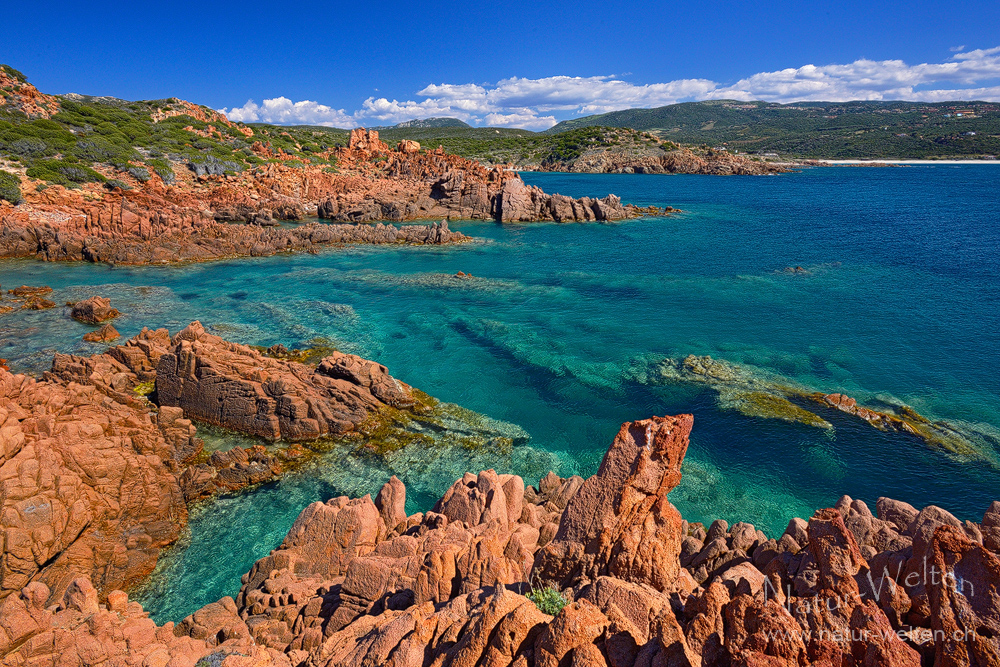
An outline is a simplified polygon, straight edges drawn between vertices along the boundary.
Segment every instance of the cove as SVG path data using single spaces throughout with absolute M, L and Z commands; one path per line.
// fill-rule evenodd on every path
M 408 452 L 395 461 L 379 462 L 336 451 L 267 488 L 219 499 L 193 510 L 189 538 L 168 553 L 139 598 L 158 622 L 174 620 L 239 588 L 239 576 L 276 545 L 305 504 L 340 494 L 374 493 L 392 471 L 409 486 L 408 511 L 425 510 L 462 471 L 484 465 L 520 474 L 531 484 L 544 472 L 591 475 L 622 421 L 692 411 L 696 421 L 682 483 L 670 496 L 688 521 L 749 521 L 775 536 L 792 517 L 832 503 L 844 493 L 871 503 L 884 494 L 919 506 L 934 503 L 964 518 L 979 518 L 1000 487 L 994 448 L 1000 423 L 1000 302 L 997 293 L 1000 204 L 995 196 L 1000 171 L 990 166 L 935 165 L 880 169 L 818 168 L 773 177 L 727 178 L 688 176 L 524 174 L 527 182 L 570 196 L 619 194 L 626 203 L 681 207 L 683 214 L 611 224 L 536 224 L 450 223 L 478 242 L 455 248 L 353 247 L 325 252 L 168 267 L 124 267 L 8 261 L 0 263 L 0 285 L 49 284 L 60 302 L 100 294 L 125 314 L 114 325 L 127 337 L 147 326 L 178 330 L 194 319 L 239 343 L 302 346 L 317 338 L 387 365 L 393 375 L 438 398 L 521 427 L 531 439 L 507 452 Z M 721 406 L 715 393 L 700 385 L 653 385 L 638 380 L 651 362 L 690 355 L 709 355 L 826 392 L 842 391 L 867 404 L 899 402 L 964 430 L 986 456 L 971 462 L 877 430 L 846 416 L 831 415 L 832 430 L 745 416 Z M 57 309 L 0 317 L 0 353 L 15 371 L 43 372 L 55 351 L 91 354 L 101 349 L 79 341 L 86 329 Z M 219 447 L 242 439 L 215 434 Z M 458 270 L 474 275 L 469 281 L 452 278 Z

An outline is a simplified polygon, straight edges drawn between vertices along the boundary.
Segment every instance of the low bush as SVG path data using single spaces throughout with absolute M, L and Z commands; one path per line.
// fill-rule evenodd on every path
M 157 175 L 163 180 L 165 184 L 170 185 L 174 183 L 176 179 L 175 174 L 169 163 L 165 160 L 158 158 L 159 157 L 146 160 L 146 164 L 154 170 Z
M 20 187 L 20 180 L 17 175 L 11 173 L 6 171 L 0 170 L 0 200 L 4 200 L 16 205 L 20 203 L 23 199 Z
M 31 136 L 18 139 L 8 144 L 7 148 L 11 153 L 20 157 L 32 158 L 33 157 L 43 156 L 50 153 L 50 149 L 44 140 Z
M 66 186 L 73 184 L 77 184 L 89 182 L 106 182 L 106 178 L 89 167 L 64 160 L 39 160 L 26 170 L 26 174 L 30 177 Z
M 151 177 L 149 170 L 144 167 L 131 166 L 125 171 L 134 178 L 144 183 L 149 181 Z
M 26 83 L 27 79 L 25 75 L 19 71 L 8 65 L 4 64 L 0 65 L 0 69 L 12 78 L 16 80 L 20 83 Z
M 530 592 L 526 594 L 527 598 L 534 602 L 537 608 L 544 613 L 551 616 L 556 615 L 569 603 L 565 596 L 553 587 L 539 588 L 533 587 Z

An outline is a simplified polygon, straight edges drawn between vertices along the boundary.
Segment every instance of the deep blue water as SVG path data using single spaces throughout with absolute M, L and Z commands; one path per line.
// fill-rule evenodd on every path
M 145 325 L 177 330 L 196 318 L 230 339 L 253 344 L 299 346 L 317 336 L 330 337 L 340 349 L 381 361 L 397 377 L 439 398 L 523 427 L 532 439 L 509 454 L 411 451 L 380 467 L 336 451 L 308 468 L 256 492 L 219 499 L 193 511 L 189 539 L 169 552 L 140 598 L 158 621 L 172 620 L 239 588 L 239 576 L 280 541 L 302 506 L 334 495 L 375 492 L 391 471 L 408 483 L 410 511 L 425 510 L 461 472 L 488 466 L 521 474 L 531 483 L 551 467 L 564 474 L 592 475 L 621 422 L 656 414 L 695 413 L 695 428 L 681 486 L 670 496 L 688 520 L 745 520 L 778 535 L 792 516 L 807 516 L 846 493 L 872 503 L 883 494 L 921 505 L 936 503 L 963 518 L 979 519 L 1000 488 L 998 466 L 935 452 L 917 441 L 886 435 L 852 419 L 831 417 L 834 431 L 751 417 L 721 408 L 713 391 L 692 385 L 650 386 L 634 380 L 634 371 L 657 359 L 704 353 L 824 391 L 844 391 L 866 403 L 901 402 L 965 431 L 987 459 L 997 460 L 991 444 L 1000 432 L 1000 257 L 1000 169 L 992 166 L 939 166 L 886 169 L 820 168 L 774 177 L 526 174 L 525 181 L 571 196 L 618 194 L 628 203 L 676 206 L 683 214 L 611 224 L 537 224 L 504 226 L 482 222 L 452 223 L 480 242 L 456 248 L 347 248 L 310 255 L 249 259 L 176 267 L 117 267 L 0 261 L 0 285 L 49 284 L 59 302 L 101 293 L 125 314 L 115 324 L 128 337 Z M 86 328 L 59 309 L 0 317 L 0 353 L 15 370 L 42 371 L 55 351 L 92 353 L 101 349 L 79 341 Z M 477 277 L 467 282 L 449 277 L 460 269 Z M 808 275 L 781 273 L 787 266 L 803 266 Z

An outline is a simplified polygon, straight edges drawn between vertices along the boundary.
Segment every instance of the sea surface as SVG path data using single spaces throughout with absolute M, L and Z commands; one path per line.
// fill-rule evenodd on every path
M 829 167 L 770 177 L 524 174 L 525 181 L 570 196 L 617 194 L 627 203 L 679 207 L 683 213 L 610 224 L 500 224 L 468 221 L 450 224 L 477 240 L 461 247 L 352 247 L 321 252 L 168 267 L 121 267 L 0 261 L 0 285 L 51 285 L 58 303 L 99 293 L 125 314 L 114 325 L 128 338 L 145 326 L 178 330 L 193 320 L 234 341 L 302 347 L 317 339 L 385 364 L 394 376 L 439 398 L 519 427 L 531 435 L 504 452 L 417 448 L 380 462 L 337 449 L 274 484 L 194 507 L 188 536 L 165 554 L 155 574 L 137 596 L 157 621 L 178 620 L 204 604 L 239 591 L 241 574 L 277 546 L 304 505 L 337 495 L 375 493 L 390 473 L 408 484 L 408 511 L 425 511 L 461 472 L 491 467 L 535 481 L 551 468 L 562 474 L 592 475 L 623 421 L 691 411 L 696 418 L 682 483 L 670 496 L 688 521 L 746 520 L 777 537 L 790 519 L 832 504 L 844 493 L 873 504 L 881 496 L 944 507 L 963 519 L 979 520 L 991 501 L 1000 498 L 1000 295 L 1000 170 L 994 166 L 936 166 L 888 168 Z M 791 383 L 808 391 L 846 392 L 868 406 L 906 405 L 963 433 L 978 455 L 970 457 L 938 451 L 913 438 L 887 434 L 846 415 L 823 413 L 833 429 L 746 416 L 704 383 L 652 383 L 648 370 L 660 360 L 703 354 L 738 365 L 764 382 Z M 41 373 L 55 351 L 93 354 L 102 348 L 79 341 L 88 328 L 58 309 L 0 316 L 0 353 L 15 371 Z M 212 431 L 205 434 L 210 448 L 249 443 L 239 436 Z

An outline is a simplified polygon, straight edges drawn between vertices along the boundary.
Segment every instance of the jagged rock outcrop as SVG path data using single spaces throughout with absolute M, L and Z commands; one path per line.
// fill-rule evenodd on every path
M 315 367 L 268 357 L 253 349 L 211 336 L 196 322 L 172 338 L 165 329 L 146 330 L 122 344 L 90 357 L 57 354 L 41 381 L 0 371 L 0 599 L 36 580 L 45 583 L 58 598 L 74 575 L 86 575 L 102 594 L 137 583 L 154 568 L 160 549 L 176 540 L 187 521 L 187 504 L 223 492 L 233 492 L 280 477 L 284 463 L 307 453 L 294 445 L 274 452 L 260 445 L 205 454 L 192 417 L 262 433 L 260 423 L 271 425 L 274 438 L 299 439 L 320 433 L 338 433 L 382 420 L 382 413 L 416 408 L 410 387 L 389 376 L 384 367 L 352 355 L 333 353 Z M 404 489 L 392 500 L 390 488 L 383 503 L 389 510 L 384 516 L 403 520 Z M 255 395 L 253 417 L 246 420 L 247 395 Z M 209 412 L 204 403 L 210 399 L 217 412 Z
M 0 559 L 0 597 L 7 597 L 33 582 L 44 583 L 59 598 L 74 577 L 84 574 L 103 590 L 127 587 L 151 573 L 160 549 L 176 540 L 187 519 L 187 510 L 177 480 L 163 461 L 178 449 L 190 446 L 192 432 L 165 435 L 148 412 L 103 397 L 95 387 L 72 383 L 62 385 L 0 371 L 0 525 L 3 537 Z
M 553 220 L 557 222 L 576 221 L 601 221 L 618 220 L 636 216 L 638 211 L 635 207 L 623 207 L 620 198 L 612 194 L 602 199 L 581 198 L 575 199 L 561 195 L 549 195 L 536 186 L 529 186 L 519 179 L 510 179 L 505 181 L 499 193 L 493 200 L 493 216 L 501 222 L 521 222 L 539 220 Z
M 87 342 L 93 342 L 97 343 L 104 342 L 110 342 L 120 338 L 119 332 L 110 324 L 105 324 L 99 329 L 87 333 L 81 338 Z
M 367 420 L 380 418 L 379 413 L 387 408 L 408 408 L 415 404 L 410 387 L 388 375 L 385 367 L 356 356 L 335 352 L 313 369 L 298 363 L 270 358 L 249 347 L 228 342 L 206 332 L 199 322 L 195 322 L 174 336 L 171 349 L 160 356 L 156 365 L 156 392 L 159 405 L 180 407 L 192 418 L 270 440 L 304 440 L 351 431 Z
M 282 163 L 287 154 L 277 154 L 255 143 L 258 155 L 280 160 L 234 174 L 217 173 L 223 166 L 194 164 L 195 172 L 176 164 L 174 180 L 167 184 L 157 173 L 129 190 L 103 188 L 91 183 L 72 190 L 55 185 L 40 191 L 26 179 L 21 183 L 26 202 L 16 207 L 0 205 L 0 257 L 31 257 L 48 261 L 85 261 L 130 264 L 166 263 L 308 251 L 320 245 L 359 243 L 462 243 L 469 237 L 449 230 L 444 222 L 426 226 L 360 225 L 364 222 L 460 218 L 510 220 L 601 220 L 634 217 L 650 211 L 622 205 L 616 198 L 574 200 L 530 190 L 528 198 L 508 195 L 507 218 L 502 217 L 501 192 L 508 182 L 513 191 L 524 184 L 516 172 L 500 167 L 487 168 L 477 162 L 439 151 L 421 151 L 415 142 L 403 142 L 394 150 L 379 139 L 377 131 L 353 130 L 348 147 L 330 150 L 329 158 L 338 164 L 335 171 L 322 164 Z M 278 226 L 276 220 L 300 220 L 314 215 L 347 225 L 306 223 L 294 227 Z
M 129 601 L 125 592 L 115 591 L 108 595 L 107 604 L 99 604 L 97 592 L 85 577 L 73 581 L 56 603 L 50 604 L 51 592 L 45 584 L 35 582 L 27 585 L 16 595 L 11 595 L 0 601 L 0 665 L 11 667 L 26 665 L 119 665 L 131 667 L 192 667 L 200 661 L 221 667 L 292 667 L 287 655 L 255 645 L 230 598 L 209 605 L 193 618 L 190 624 L 174 627 L 171 623 L 158 628 L 138 603 Z
M 678 481 L 692 421 L 688 414 L 624 424 L 597 473 L 587 480 L 549 475 L 530 488 L 515 476 L 486 471 L 457 480 L 430 512 L 405 515 L 406 486 L 393 477 L 375 497 L 318 501 L 305 508 L 279 547 L 253 565 L 237 595 L 203 607 L 175 626 L 156 627 L 120 590 L 108 594 L 105 607 L 86 578 L 71 579 L 58 597 L 36 582 L 0 601 L 0 652 L 5 666 L 52 662 L 59 646 L 61 664 L 92 664 L 108 658 L 116 664 L 189 667 L 205 656 L 210 664 L 327 667 L 372 665 L 567 667 L 578 665 L 621 667 L 672 665 L 731 667 L 735 665 L 892 667 L 995 665 L 1000 659 L 1000 559 L 982 538 L 995 532 L 999 504 L 990 507 L 981 523 L 962 522 L 938 507 L 917 510 L 901 502 L 879 499 L 875 516 L 864 502 L 846 497 L 807 520 L 793 519 L 779 539 L 770 539 L 750 524 L 715 521 L 710 527 L 684 522 L 666 497 Z M 548 582 L 567 603 L 542 609 L 522 593 Z
M 680 567 L 682 517 L 666 496 L 681 480 L 680 466 L 688 446 L 693 419 L 689 414 L 679 417 L 655 418 L 623 425 L 596 474 L 587 480 L 566 507 L 554 539 L 539 552 L 535 560 L 535 573 L 544 582 L 551 582 L 561 590 L 589 583 L 601 576 L 613 576 L 627 581 L 646 584 L 660 591 L 669 591 L 675 588 Z

